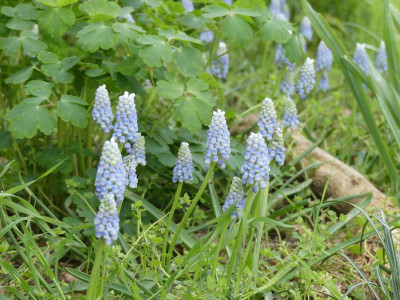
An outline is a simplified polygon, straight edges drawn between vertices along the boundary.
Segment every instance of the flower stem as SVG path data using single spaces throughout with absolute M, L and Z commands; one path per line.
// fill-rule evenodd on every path
M 92 271 L 89 283 L 86 295 L 86 300 L 95 300 L 97 296 L 96 293 L 96 288 L 99 282 L 98 281 L 100 273 L 100 267 L 102 259 L 102 255 L 105 247 L 105 243 L 104 239 L 100 239 L 98 243 L 97 251 L 95 259 L 95 262 Z
M 212 278 L 215 278 L 216 273 L 216 269 L 219 255 L 228 227 L 230 222 L 229 223 L 229 219 L 226 219 L 228 220 L 224 222 L 223 227 L 218 243 L 216 247 L 216 251 L 214 255 L 212 266 Z
M 162 261 L 164 266 L 165 266 L 165 262 L 167 247 L 168 238 L 170 226 L 171 225 L 174 213 L 179 204 L 179 200 L 183 184 L 183 182 L 179 182 L 177 189 L 172 206 L 171 210 L 169 214 L 166 226 L 164 233 L 163 241 L 162 256 Z
M 202 195 L 213 173 L 216 164 L 214 161 L 210 166 L 202 184 L 199 189 L 196 195 L 188 209 L 183 218 L 179 224 L 177 229 L 171 241 L 167 257 L 166 269 L 168 270 L 171 261 L 172 255 L 173 250 L 177 241 L 182 230 L 196 206 Z

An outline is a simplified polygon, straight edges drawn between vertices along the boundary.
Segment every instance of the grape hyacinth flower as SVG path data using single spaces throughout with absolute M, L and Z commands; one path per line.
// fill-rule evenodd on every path
M 300 26 L 300 30 L 303 35 L 304 36 L 310 41 L 312 40 L 313 34 L 313 30 L 311 22 L 307 16 L 305 16 L 302 21 Z
M 353 59 L 354 61 L 361 70 L 367 75 L 368 75 L 369 71 L 369 58 L 367 52 L 366 54 L 365 44 L 363 44 L 357 43 L 356 50 L 355 50 Z
M 280 83 L 279 89 L 281 93 L 285 94 L 288 96 L 292 95 L 294 93 L 295 89 L 295 83 L 294 81 L 292 72 L 286 70 Z
M 221 168 L 225 168 L 225 164 L 223 160 L 229 159 L 230 153 L 230 133 L 227 126 L 225 118 L 225 112 L 219 109 L 213 112 L 213 116 L 209 127 L 207 139 L 206 153 L 205 158 L 205 164 L 207 168 L 210 166 L 211 162 L 218 162 Z
M 376 67 L 379 72 L 382 73 L 382 72 L 387 73 L 388 70 L 387 57 L 385 43 L 384 41 L 381 41 L 379 49 L 377 53 L 376 60 Z
M 286 147 L 285 149 L 284 144 L 282 132 L 282 131 L 279 126 L 275 131 L 273 136 L 272 141 L 269 146 L 268 150 L 270 158 L 275 160 L 280 166 L 284 164 Z
M 322 75 L 319 82 L 318 90 L 322 90 L 323 92 L 327 92 L 330 88 L 329 78 L 327 70 L 322 73 Z
M 333 61 L 333 56 L 331 51 L 322 40 L 320 41 L 317 51 L 316 64 L 316 71 L 330 71 Z
M 103 148 L 98 167 L 95 182 L 95 193 L 97 197 L 101 200 L 109 193 L 113 193 L 116 199 L 117 207 L 123 200 L 124 196 L 123 196 L 126 186 L 126 177 L 125 168 L 121 154 L 117 144 L 112 137 L 111 140 L 105 142 Z
M 307 58 L 302 68 L 301 67 L 299 78 L 296 86 L 296 90 L 302 99 L 304 99 L 309 92 L 311 92 L 315 84 L 315 77 L 314 60 L 310 58 Z
M 274 105 L 273 101 L 269 98 L 265 98 L 262 103 L 262 107 L 258 120 L 258 125 L 261 135 L 269 141 L 272 140 L 273 135 L 275 131 L 278 126 L 277 120 L 277 116 Z
M 212 73 L 218 78 L 225 79 L 227 75 L 229 68 L 229 55 L 225 52 L 227 52 L 227 48 L 225 43 L 221 42 L 220 41 L 219 46 L 217 53 L 218 56 L 221 55 L 218 59 L 214 60 L 212 64 Z
M 294 70 L 295 64 L 290 62 L 288 58 L 285 55 L 286 51 L 285 50 L 282 46 L 282 44 L 278 44 L 274 56 L 274 60 L 277 65 L 279 70 L 281 70 L 286 64 L 291 72 L 292 71 Z
M 299 122 L 298 117 L 297 110 L 296 106 L 294 102 L 291 98 L 287 97 L 283 116 L 281 124 L 284 127 L 289 127 L 289 126 L 293 129 L 294 129 L 298 126 Z
M 214 37 L 214 35 L 213 31 L 209 30 L 205 30 L 207 31 L 204 31 L 200 34 L 199 39 L 204 42 L 207 43 L 211 43 Z
M 231 0 L 223 0 L 223 1 L 225 4 L 232 5 L 233 1 Z
M 117 106 L 116 115 L 116 122 L 114 128 L 113 138 L 117 141 L 125 145 L 127 150 L 131 148 L 131 145 L 128 143 L 135 143 L 137 139 L 138 131 L 137 116 L 135 102 L 134 100 L 135 96 L 134 92 L 130 94 L 126 92 L 121 96 L 119 97 L 119 101 Z
M 246 203 L 246 197 L 241 180 L 240 178 L 235 176 L 232 181 L 229 192 L 222 207 L 222 211 L 224 212 L 229 209 L 230 206 L 234 205 L 237 209 L 237 211 L 232 212 L 231 218 L 232 217 L 239 217 L 240 215 L 239 209 L 244 210 Z
M 107 193 L 101 201 L 99 206 L 98 211 L 94 219 L 95 231 L 95 236 L 99 239 L 104 238 L 105 244 L 110 245 L 112 241 L 118 239 L 119 225 L 119 220 L 117 208 L 114 196 L 112 193 Z
M 136 172 L 137 162 L 135 159 L 134 155 L 128 155 L 123 158 L 124 165 L 125 167 L 126 177 L 128 184 L 130 188 L 136 188 L 138 183 L 138 180 Z
M 111 106 L 110 98 L 107 90 L 105 85 L 103 85 L 98 87 L 96 91 L 94 103 L 92 113 L 93 120 L 97 122 L 103 129 L 107 133 L 114 128 L 112 124 L 114 118 Z
M 193 167 L 192 156 L 189 148 L 189 144 L 185 142 L 183 142 L 179 150 L 178 155 L 178 159 L 176 164 L 173 170 L 173 176 L 172 181 L 175 182 L 179 181 L 180 182 L 186 182 L 186 183 L 190 182 L 193 178 Z
M 142 133 L 138 133 L 137 136 L 136 142 L 133 143 L 133 147 L 128 143 L 129 147 L 128 145 L 127 151 L 132 155 L 133 155 L 137 165 L 140 164 L 144 166 L 146 165 L 145 138 L 140 134 Z
M 192 1 L 190 0 L 181 0 L 181 3 L 184 7 L 186 12 L 192 12 L 194 10 L 194 6 Z
M 264 189 L 267 185 L 267 181 L 269 180 L 269 176 L 270 166 L 269 168 L 270 159 L 267 147 L 263 137 L 260 133 L 251 133 L 247 140 L 247 144 L 246 149 L 244 153 L 245 161 L 241 167 L 242 179 L 242 183 L 245 184 L 251 185 L 255 184 L 252 191 L 257 192 L 259 188 Z
M 275 18 L 280 12 L 281 14 L 281 0 L 271 0 L 271 2 L 269 8 L 271 12 L 274 16 Z

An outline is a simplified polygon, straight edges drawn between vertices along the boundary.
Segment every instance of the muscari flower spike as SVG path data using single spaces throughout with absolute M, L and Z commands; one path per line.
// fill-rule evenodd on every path
M 294 102 L 291 98 L 287 97 L 283 116 L 281 124 L 284 127 L 289 127 L 289 126 L 293 129 L 294 129 L 298 126 L 299 122 L 298 117 L 297 110 L 296 106 Z
M 223 1 L 225 4 L 232 5 L 233 1 L 231 0 L 223 0 Z
M 296 86 L 296 90 L 302 99 L 304 99 L 309 92 L 311 92 L 316 82 L 315 77 L 314 60 L 310 58 L 307 58 L 302 68 L 301 67 L 299 78 Z
M 146 165 L 146 161 L 145 142 L 145 138 L 140 134 L 142 133 L 138 133 L 136 141 L 133 144 L 133 148 L 129 143 L 125 146 L 129 146 L 127 148 L 128 153 L 129 153 L 134 156 L 134 158 L 137 164 L 140 164 L 144 166 Z
M 117 106 L 116 115 L 116 122 L 114 128 L 113 138 L 117 141 L 125 145 L 125 146 L 128 151 L 131 147 L 130 143 L 135 143 L 137 139 L 138 132 L 138 128 L 136 108 L 134 99 L 135 95 L 134 93 L 128 94 L 130 93 L 126 92 L 121 96 L 119 97 L 119 101 Z
M 321 91 L 326 92 L 330 89 L 329 76 L 327 71 L 324 71 L 321 76 L 319 83 L 318 90 L 323 90 Z
M 294 93 L 295 89 L 295 83 L 294 81 L 292 72 L 286 70 L 280 83 L 279 89 L 281 93 L 285 94 L 288 96 L 292 95 Z
M 287 65 L 290 71 L 293 71 L 295 64 L 290 62 L 288 58 L 285 55 L 286 51 L 285 50 L 282 46 L 282 44 L 278 44 L 274 56 L 274 60 L 277 65 L 279 70 L 280 70 Z
M 229 192 L 222 207 L 222 211 L 224 212 L 229 209 L 230 206 L 235 205 L 236 209 L 238 210 L 232 212 L 231 217 L 240 217 L 240 213 L 239 209 L 244 210 L 246 203 L 246 197 L 241 180 L 239 177 L 233 177 L 232 184 L 231 184 Z
M 270 156 L 269 156 L 267 147 L 263 137 L 260 133 L 251 133 L 247 140 L 247 144 L 246 149 L 244 153 L 245 161 L 241 167 L 242 179 L 243 184 L 253 185 L 254 183 L 253 191 L 257 192 L 259 188 L 263 189 L 267 187 L 267 182 L 269 179 L 269 173 L 270 169 L 269 165 L 270 161 Z
M 388 70 L 387 57 L 385 43 L 384 41 L 381 41 L 379 49 L 377 53 L 376 60 L 376 67 L 379 72 L 382 73 L 382 72 L 387 73 Z
M 273 101 L 269 98 L 265 98 L 262 103 L 262 107 L 258 120 L 258 125 L 261 135 L 269 141 L 272 140 L 272 139 L 274 132 L 278 126 L 277 120 L 277 116 L 274 105 Z
M 283 138 L 282 131 L 279 126 L 275 131 L 271 142 L 268 148 L 269 155 L 271 159 L 275 159 L 279 166 L 284 164 L 286 147 L 285 149 L 284 144 Z
M 300 26 L 300 30 L 303 35 L 304 36 L 310 41 L 311 41 L 313 36 L 313 32 L 312 25 L 308 17 L 306 16 L 305 16 L 302 21 Z
M 271 0 L 271 2 L 269 8 L 271 12 L 275 17 L 280 13 L 281 13 L 281 0 Z
M 367 75 L 368 75 L 369 71 L 369 58 L 367 52 L 366 54 L 365 44 L 363 44 L 357 43 L 356 50 L 355 50 L 353 59 L 354 61 L 363 72 Z
M 116 199 L 117 207 L 123 201 L 124 197 L 123 195 L 126 187 L 126 175 L 125 168 L 121 154 L 117 144 L 113 138 L 109 141 L 106 141 L 103 148 L 98 167 L 95 182 L 95 193 L 97 197 L 101 200 L 109 193 L 113 193 Z
M 181 0 L 181 3 L 184 7 L 186 12 L 192 12 L 194 10 L 194 6 L 192 1 L 190 0 Z
M 231 149 L 230 148 L 230 133 L 227 126 L 225 118 L 225 112 L 219 109 L 213 112 L 213 116 L 210 124 L 208 132 L 206 149 L 205 162 L 207 169 L 212 162 L 218 162 L 221 168 L 225 168 L 224 160 L 229 159 Z
M 189 148 L 189 144 L 185 142 L 182 142 L 181 146 L 178 152 L 178 159 L 176 164 L 173 170 L 173 176 L 172 181 L 175 182 L 179 181 L 180 182 L 190 182 L 193 178 L 193 167 L 192 156 Z
M 107 193 L 101 201 L 99 206 L 98 211 L 94 219 L 95 231 L 95 236 L 99 239 L 103 238 L 106 244 L 110 245 L 112 241 L 118 239 L 119 225 L 119 220 L 117 208 L 114 196 L 112 193 Z
M 333 61 L 333 56 L 331 51 L 321 39 L 321 42 L 320 42 L 317 50 L 316 65 L 315 64 L 316 71 L 330 71 Z
M 207 31 L 204 31 L 200 34 L 199 39 L 204 42 L 207 43 L 211 43 L 214 37 L 214 35 L 213 31 L 209 30 L 205 30 Z
M 93 120 L 97 122 L 103 129 L 107 134 L 113 127 L 112 123 L 114 118 L 113 114 L 109 95 L 105 85 L 103 85 L 98 87 L 96 91 L 94 103 L 92 113 Z
M 219 46 L 217 53 L 218 56 L 221 55 L 219 58 L 213 61 L 212 66 L 212 74 L 219 78 L 225 79 L 227 75 L 229 67 L 229 56 L 226 52 L 227 52 L 227 48 L 225 43 L 221 42 L 220 41 Z M 224 53 L 226 53 L 227 54 L 222 55 Z
M 125 167 L 126 177 L 128 184 L 130 188 L 136 188 L 138 183 L 138 180 L 136 172 L 137 162 L 134 155 L 128 155 L 123 158 L 124 165 Z

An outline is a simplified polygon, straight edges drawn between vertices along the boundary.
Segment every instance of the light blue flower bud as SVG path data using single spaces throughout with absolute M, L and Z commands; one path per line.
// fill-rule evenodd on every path
M 137 133 L 137 137 L 136 141 L 135 141 L 132 146 L 130 142 L 125 143 L 125 147 L 127 150 L 127 152 L 133 156 L 137 164 L 140 164 L 144 166 L 146 165 L 146 161 L 145 142 L 145 138 L 140 134 L 142 133 Z
M 330 71 L 333 61 L 333 56 L 331 51 L 322 40 L 320 41 L 317 51 L 316 66 L 316 71 Z
M 115 195 L 117 206 L 123 201 L 124 197 L 123 195 L 126 187 L 126 177 L 125 168 L 121 154 L 117 144 L 114 139 L 109 140 L 111 141 L 106 141 L 103 148 L 98 167 L 95 182 L 95 193 L 100 200 L 102 200 L 106 194 L 111 193 Z
M 201 32 L 200 36 L 199 37 L 200 40 L 206 43 L 211 43 L 213 41 L 214 35 L 213 31 L 209 30 Z
M 365 48 L 365 44 L 363 44 L 357 43 L 356 50 L 355 50 L 353 59 L 355 64 L 367 75 L 369 74 L 369 58 Z
M 111 106 L 110 99 L 108 92 L 106 88 L 106 85 L 102 85 L 97 88 L 92 112 L 92 116 L 93 120 L 97 122 L 103 129 L 107 134 L 113 128 L 112 123 L 114 118 Z
M 225 200 L 222 210 L 224 212 L 229 209 L 230 206 L 235 205 L 236 209 L 238 210 L 232 212 L 232 217 L 240 217 L 240 210 L 244 210 L 246 203 L 246 197 L 241 180 L 239 177 L 233 177 L 232 184 L 231 184 L 229 192 Z
M 319 83 L 318 90 L 322 90 L 323 92 L 327 92 L 330 88 L 329 78 L 328 73 L 327 71 L 324 71 L 321 76 Z
M 227 75 L 229 68 L 229 56 L 227 52 L 227 48 L 225 43 L 221 42 L 220 41 L 219 46 L 217 53 L 217 56 L 221 56 L 219 58 L 214 60 L 212 64 L 212 73 L 218 78 L 225 79 Z
M 263 137 L 260 133 L 251 133 L 247 141 L 246 151 L 244 152 L 244 156 L 245 160 L 241 168 L 242 178 L 242 183 L 244 184 L 251 185 L 255 184 L 253 190 L 256 192 L 259 188 L 264 189 L 267 185 L 267 181 L 269 180 L 269 176 L 270 166 L 269 168 L 270 158 L 268 152 L 268 150 Z
M 231 0 L 223 0 L 223 2 L 229 5 L 232 5 L 233 1 Z
M 128 155 L 123 158 L 126 174 L 127 184 L 128 184 L 130 188 L 136 188 L 138 183 L 138 180 L 136 172 L 137 162 L 135 159 L 134 155 Z
M 282 12 L 281 9 L 281 0 L 271 0 L 271 2 L 269 8 L 271 12 L 274 16 L 275 17 Z
M 310 41 L 312 40 L 313 36 L 313 31 L 311 22 L 307 16 L 305 16 L 302 21 L 301 23 L 300 30 L 303 35 L 304 36 Z
M 191 153 L 189 148 L 189 144 L 185 142 L 183 142 L 179 150 L 178 155 L 178 159 L 176 164 L 173 170 L 173 176 L 172 181 L 175 182 L 179 181 L 180 182 L 190 182 L 193 178 L 193 165 Z
M 283 118 L 281 123 L 283 127 L 289 127 L 289 126 L 293 129 L 294 129 L 298 126 L 299 122 L 298 117 L 297 110 L 296 106 L 294 102 L 291 98 L 287 97 Z
M 229 159 L 231 149 L 230 148 L 230 133 L 227 126 L 225 118 L 225 112 L 219 109 L 213 112 L 213 116 L 209 127 L 207 139 L 206 153 L 205 158 L 205 164 L 207 169 L 212 162 L 218 162 L 221 168 L 225 168 L 224 160 Z
M 295 83 L 294 81 L 292 72 L 286 70 L 280 83 L 279 89 L 281 93 L 285 94 L 288 96 L 294 94 L 295 88 Z
M 387 57 L 385 43 L 384 41 L 381 41 L 379 49 L 377 53 L 376 60 L 376 66 L 377 70 L 381 73 L 387 73 L 388 71 Z
M 316 80 L 315 82 L 315 77 L 314 60 L 309 58 L 307 58 L 302 68 L 301 67 L 299 78 L 296 86 L 296 90 L 302 99 L 304 99 L 308 93 L 309 93 L 313 90 Z
M 119 220 L 117 208 L 113 193 L 108 193 L 101 199 L 97 214 L 94 219 L 95 231 L 95 236 L 99 239 L 103 238 L 106 244 L 110 245 L 112 241 L 118 239 L 119 225 Z
M 258 123 L 259 130 L 262 136 L 268 140 L 268 141 L 272 140 L 272 137 L 274 132 L 278 126 L 277 121 L 277 116 L 274 105 L 273 101 L 269 98 L 265 98 L 262 104 L 262 108 L 259 116 Z
M 274 159 L 278 164 L 279 165 L 284 165 L 286 147 L 285 149 L 284 144 L 283 138 L 282 131 L 279 126 L 275 131 L 271 142 L 268 148 L 269 156 Z
M 137 139 L 138 132 L 138 128 L 136 108 L 134 99 L 135 95 L 134 93 L 130 94 L 126 92 L 121 96 L 119 97 L 119 101 L 117 106 L 116 117 L 116 122 L 114 128 L 113 138 L 117 141 L 125 145 L 128 151 L 130 147 L 127 143 L 135 143 Z
M 295 64 L 290 62 L 288 58 L 285 55 L 286 51 L 285 50 L 282 46 L 282 44 L 278 44 L 274 56 L 274 60 L 277 65 L 279 70 L 280 70 L 286 66 L 287 65 L 290 71 L 293 71 L 295 66 Z
M 194 10 L 194 6 L 192 1 L 190 0 L 181 0 L 181 3 L 184 7 L 186 12 L 192 12 Z

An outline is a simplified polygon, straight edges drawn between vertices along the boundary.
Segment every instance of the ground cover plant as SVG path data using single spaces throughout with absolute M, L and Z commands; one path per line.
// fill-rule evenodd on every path
M 1 99 L 0 164 L 0 298 L 8 299 L 400 299 L 400 272 L 398 247 L 400 168 L 400 56 L 398 38 L 400 19 L 399 4 L 375 0 L 363 6 L 359 1 L 221 0 L 212 1 L 110 0 L 3 0 L 0 6 L 0 95 Z M 348 179 L 328 176 L 322 191 L 315 190 L 315 170 L 327 166 L 333 170 L 336 159 L 346 163 L 349 170 L 358 170 L 388 198 L 377 204 L 371 189 L 357 194 L 350 190 L 342 197 L 330 197 L 331 182 Z M 335 161 L 319 161 L 311 154 L 318 147 L 332 154 Z M 298 135 L 307 138 L 311 146 L 301 153 L 295 152 Z

